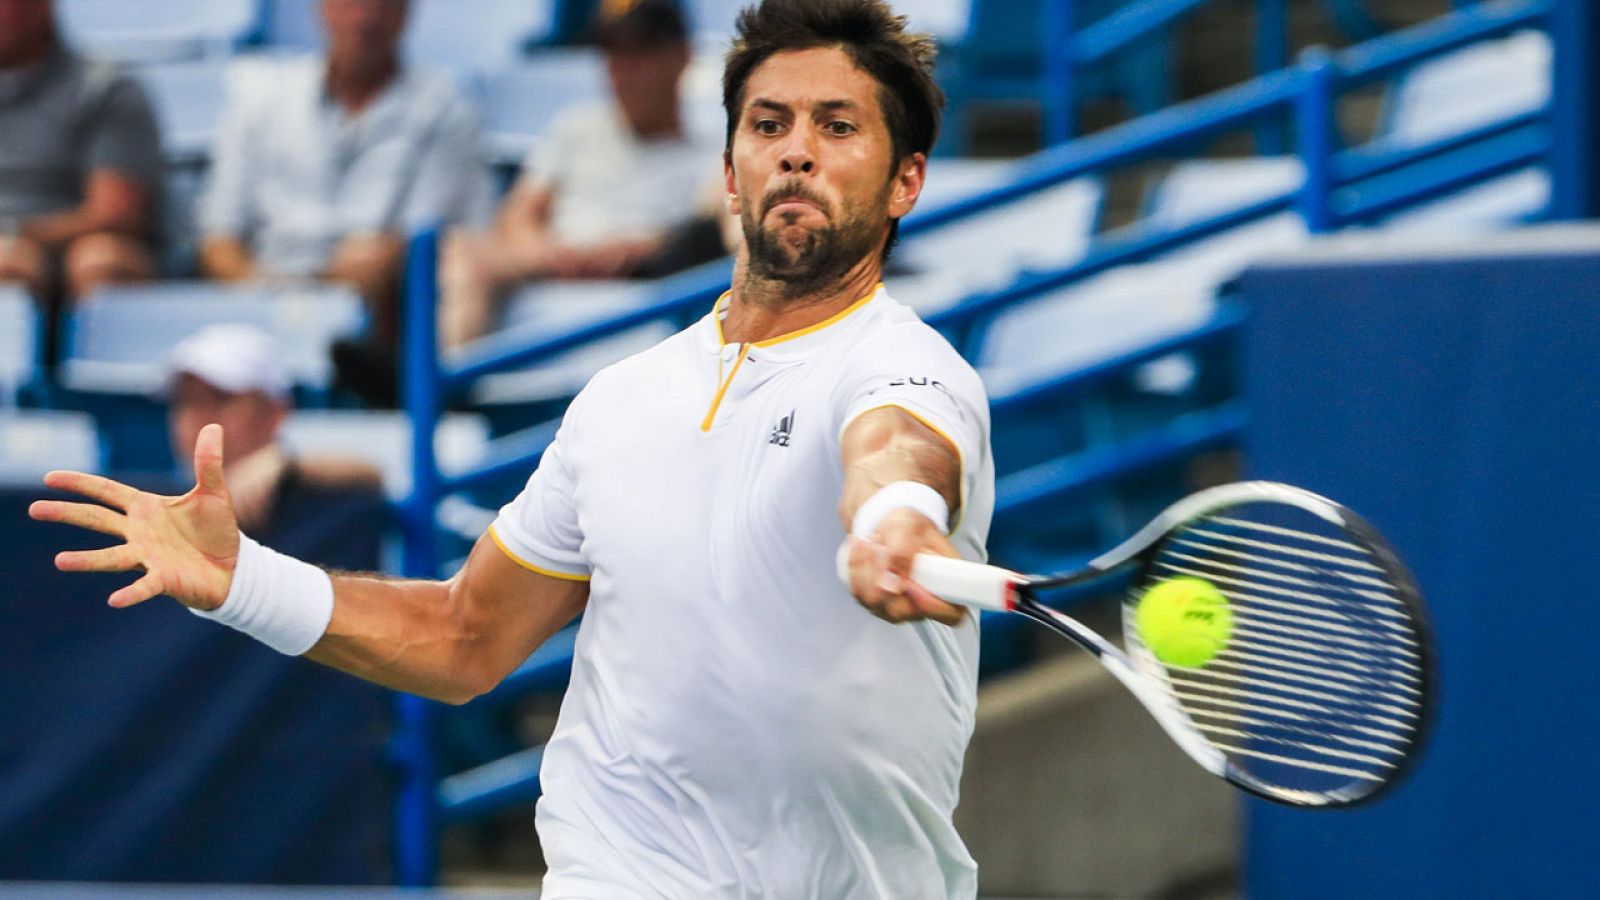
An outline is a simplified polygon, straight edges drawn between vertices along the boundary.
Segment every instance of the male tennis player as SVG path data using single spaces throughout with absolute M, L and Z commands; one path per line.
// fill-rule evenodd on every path
M 271 644 L 391 687 L 459 703 L 488 690 L 581 610 L 572 681 L 544 758 L 538 826 L 549 867 L 544 898 L 914 898 L 974 896 L 976 868 L 952 825 L 962 759 L 973 721 L 977 637 L 975 623 L 906 579 L 911 556 L 922 551 L 979 558 L 993 503 L 986 400 L 979 379 L 946 342 L 883 292 L 879 273 L 896 225 L 918 198 L 943 99 L 930 76 L 932 46 L 877 0 L 769 0 L 742 15 L 725 74 L 727 194 L 747 236 L 732 288 L 698 324 L 598 374 L 574 402 L 522 494 L 505 507 L 457 576 L 443 583 L 334 575 L 277 554 L 239 535 L 222 475 L 220 428 L 209 425 L 196 442 L 196 488 L 181 498 L 156 497 L 93 475 L 52 472 L 45 481 L 105 505 L 38 501 L 31 514 L 123 537 L 117 547 L 59 555 L 66 571 L 141 570 L 146 574 L 109 598 L 120 608 L 163 594 Z M 853 536 L 851 597 L 834 575 L 842 521 Z

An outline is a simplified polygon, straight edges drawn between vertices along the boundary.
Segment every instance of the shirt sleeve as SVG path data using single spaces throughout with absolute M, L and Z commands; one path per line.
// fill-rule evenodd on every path
M 555 438 L 543 454 L 538 466 L 519 495 L 500 510 L 489 531 L 490 537 L 502 551 L 522 567 L 553 577 L 571 580 L 588 580 L 591 568 L 581 553 L 582 537 L 575 502 L 576 483 L 566 455 L 572 441 L 579 400 L 575 400 Z
M 938 333 L 919 322 L 907 323 L 890 330 L 850 354 L 855 369 L 842 380 L 835 401 L 839 439 L 855 420 L 869 411 L 886 407 L 900 408 L 949 441 L 960 457 L 963 498 L 972 496 L 983 471 L 989 450 L 989 421 L 987 396 L 980 377 Z
M 457 96 L 446 102 L 429 134 L 427 145 L 423 147 L 402 221 L 409 232 L 440 219 L 449 224 L 484 226 L 492 215 L 494 199 L 491 177 L 484 148 L 480 117 L 464 99 Z
M 255 167 L 252 136 L 254 115 L 250 92 L 245 85 L 247 77 L 256 73 L 236 73 L 230 81 L 227 103 L 215 134 L 206 184 L 197 206 L 197 224 L 204 237 L 246 237 L 252 220 L 252 197 L 250 189 Z
M 92 119 L 86 157 L 92 170 L 111 170 L 148 188 L 156 189 L 161 185 L 164 168 L 159 129 L 150 103 L 142 87 L 130 77 L 118 74 L 108 84 L 101 104 Z

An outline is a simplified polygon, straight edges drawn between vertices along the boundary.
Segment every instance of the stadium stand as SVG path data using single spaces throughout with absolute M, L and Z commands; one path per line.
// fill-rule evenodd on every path
M 36 377 L 39 353 L 40 325 L 35 305 L 31 297 L 22 288 L 0 284 L 0 409 L 15 403 L 17 392 Z
M 393 499 L 407 497 L 412 487 L 410 447 L 413 433 L 411 421 L 401 412 L 327 409 L 302 410 L 292 412 L 285 421 L 280 432 L 284 444 L 298 455 L 352 458 L 370 463 L 381 473 L 386 494 Z M 482 460 L 489 437 L 488 424 L 482 416 L 470 414 L 450 414 L 442 418 L 434 435 L 440 467 L 448 472 L 462 471 Z
M 180 339 L 210 323 L 232 321 L 253 323 L 272 333 L 287 350 L 286 365 L 297 384 L 314 390 L 327 388 L 331 374 L 327 350 L 334 339 L 360 332 L 365 319 L 360 298 L 347 288 L 327 285 L 223 285 L 211 283 L 171 282 L 107 288 L 88 298 L 69 314 L 61 377 L 64 385 L 79 390 L 146 393 L 155 389 L 164 375 L 167 351 Z
M 486 136 L 492 160 L 497 166 L 515 166 L 521 163 L 535 139 L 542 134 L 561 111 L 605 99 L 608 95 L 602 56 L 592 48 L 564 48 L 545 50 L 496 69 L 487 75 L 484 83 Z
M 203 162 L 208 155 L 217 126 L 225 108 L 232 65 L 227 57 L 209 57 L 155 61 L 142 64 L 136 68 L 135 75 L 149 94 L 161 131 L 164 151 L 170 161 L 177 163 Z
M 259 0 L 164 0 L 158 3 L 128 2 L 124 0 L 58 0 L 56 5 L 63 29 L 72 43 L 97 55 L 131 62 L 169 60 L 226 55 L 257 37 L 259 29 Z
M 70 469 L 92 472 L 103 471 L 99 437 L 93 417 L 85 413 L 55 410 L 10 410 L 0 410 L 0 483 L 35 486 L 46 472 L 55 469 Z

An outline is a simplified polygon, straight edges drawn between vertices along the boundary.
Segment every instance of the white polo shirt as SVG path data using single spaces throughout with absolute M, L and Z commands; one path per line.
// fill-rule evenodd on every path
M 834 554 L 845 535 L 836 511 L 842 488 L 840 437 L 855 416 L 885 405 L 901 406 L 950 439 L 961 453 L 964 503 L 953 541 L 966 557 L 981 560 L 993 504 L 988 408 L 981 380 L 945 340 L 881 289 L 811 329 L 743 346 L 723 343 L 718 314 L 598 374 L 570 406 L 558 435 L 520 496 L 501 510 L 490 534 L 512 558 L 547 574 L 591 579 L 590 599 L 577 636 L 571 683 L 543 761 L 538 827 L 550 871 L 541 894 L 547 900 L 607 898 L 919 898 L 975 896 L 977 868 L 952 825 L 964 752 L 973 726 L 978 640 L 975 616 L 956 629 L 930 622 L 890 625 L 866 612 L 834 575 Z

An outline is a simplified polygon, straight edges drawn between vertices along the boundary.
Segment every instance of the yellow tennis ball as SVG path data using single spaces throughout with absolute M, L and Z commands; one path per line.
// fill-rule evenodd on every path
M 1159 661 L 1172 666 L 1191 668 L 1203 666 L 1223 650 L 1232 634 L 1232 614 L 1228 600 L 1213 584 L 1201 578 L 1185 576 L 1164 580 L 1145 591 L 1137 606 L 1135 621 L 1140 638 Z

